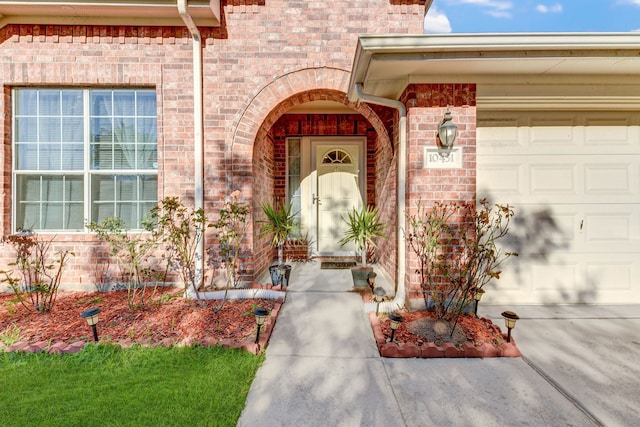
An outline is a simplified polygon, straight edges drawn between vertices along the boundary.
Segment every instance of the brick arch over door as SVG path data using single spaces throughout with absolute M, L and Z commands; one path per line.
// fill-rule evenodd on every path
M 293 107 L 312 101 L 334 101 L 345 105 L 354 110 L 354 114 L 359 114 L 367 123 L 367 128 L 375 134 L 376 145 L 374 162 L 383 164 L 374 168 L 384 172 L 389 170 L 393 157 L 393 147 L 389 133 L 380 117 L 369 105 L 350 103 L 347 98 L 346 91 L 350 75 L 347 71 L 325 68 L 302 70 L 282 76 L 260 91 L 252 100 L 244 111 L 235 129 L 230 149 L 227 167 L 231 174 L 228 184 L 234 188 L 249 189 L 244 195 L 254 208 L 255 217 L 251 243 L 247 242 L 253 246 L 254 274 L 258 273 L 270 263 L 272 252 L 267 239 L 259 237 L 259 228 L 255 223 L 260 215 L 258 203 L 266 194 L 273 195 L 273 180 L 268 178 L 275 155 L 271 129 L 278 120 Z M 271 187 L 265 184 L 271 180 Z
M 348 102 L 346 95 L 351 72 L 345 70 L 323 67 L 325 68 L 308 68 L 289 73 L 279 77 L 260 90 L 243 111 L 235 126 L 227 163 L 227 169 L 231 174 L 228 184 L 236 188 L 246 188 L 245 183 L 240 181 L 250 181 L 252 177 L 252 168 L 254 151 L 253 146 L 257 138 L 265 135 L 281 115 L 294 106 L 313 100 L 330 100 L 343 103 L 364 116 L 372 124 L 383 144 L 391 146 L 389 134 L 377 114 L 367 104 L 357 104 Z

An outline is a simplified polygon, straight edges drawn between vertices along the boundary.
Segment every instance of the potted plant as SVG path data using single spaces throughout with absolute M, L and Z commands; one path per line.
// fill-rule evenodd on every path
M 269 235 L 271 238 L 270 245 L 278 249 L 278 264 L 270 266 L 269 269 L 273 286 L 280 284 L 287 286 L 289 282 L 289 277 L 292 266 L 284 264 L 284 244 L 291 233 L 295 231 L 299 226 L 296 218 L 298 212 L 293 212 L 293 208 L 291 204 L 284 203 L 273 205 L 269 202 L 265 202 L 260 206 L 267 219 L 261 221 L 261 236 Z
M 356 256 L 359 252 L 361 260 L 361 265 L 353 267 L 351 269 L 355 287 L 360 287 L 368 286 L 368 280 L 369 274 L 373 272 L 373 268 L 367 264 L 367 256 L 369 249 L 376 247 L 375 238 L 386 238 L 385 229 L 385 224 L 380 220 L 378 207 L 367 206 L 360 209 L 353 209 L 348 213 L 348 217 L 342 219 L 347 223 L 348 227 L 339 243 L 343 246 L 351 242 L 355 243 Z

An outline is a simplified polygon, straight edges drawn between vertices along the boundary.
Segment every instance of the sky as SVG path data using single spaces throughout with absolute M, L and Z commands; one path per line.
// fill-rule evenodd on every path
M 434 0 L 425 19 L 425 33 L 498 33 L 533 32 L 640 32 L 640 0 Z

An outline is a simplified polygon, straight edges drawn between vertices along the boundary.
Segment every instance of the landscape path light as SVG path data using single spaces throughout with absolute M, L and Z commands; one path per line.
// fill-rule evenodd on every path
M 285 264 L 280 264 L 278 267 L 279 278 L 279 282 L 282 287 L 288 286 L 288 283 L 284 283 L 286 278 L 285 275 L 286 275 L 287 267 Z
M 475 304 L 474 313 L 476 316 L 477 318 L 478 306 L 478 305 L 483 296 L 485 292 L 486 291 L 482 288 L 476 288 L 475 295 L 474 293 L 474 298 Z
M 392 331 L 391 333 L 390 342 L 394 341 L 395 330 L 396 331 L 400 323 L 404 321 L 403 317 L 398 314 L 394 312 L 393 312 L 388 315 L 390 322 L 390 326 Z
M 511 331 L 515 326 L 516 322 L 519 318 L 519 317 L 515 312 L 511 311 L 505 311 L 501 313 L 501 314 L 505 320 L 505 326 L 507 327 L 508 331 L 507 338 L 507 342 L 510 342 L 511 338 Z
M 99 319 L 99 313 L 101 312 L 101 308 L 94 307 L 86 310 L 81 313 L 80 317 L 84 318 L 87 322 L 89 326 L 91 326 L 93 333 L 94 341 L 98 343 L 98 337 L 96 324 L 98 323 Z
M 376 278 L 377 274 L 374 272 L 369 272 L 367 278 L 367 282 L 369 286 L 372 290 L 374 290 Z
M 374 296 L 374 298 L 377 304 L 376 307 L 376 315 L 380 314 L 379 313 L 379 307 L 380 303 L 383 299 L 386 294 L 386 291 L 381 287 L 376 287 L 373 292 Z
M 260 331 L 262 326 L 265 322 L 266 318 L 269 313 L 270 312 L 266 309 L 261 307 L 259 307 L 254 310 L 254 315 L 256 320 L 257 328 L 255 343 L 258 344 L 260 335 Z

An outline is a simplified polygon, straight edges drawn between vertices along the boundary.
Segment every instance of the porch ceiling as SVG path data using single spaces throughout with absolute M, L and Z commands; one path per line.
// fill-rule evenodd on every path
M 10 24 L 36 24 L 83 25 L 87 24 L 102 25 L 116 25 L 183 26 L 184 24 L 178 13 L 177 6 L 177 0 L 67 0 L 63 1 L 51 0 L 27 0 L 25 1 L 0 1 L 0 28 Z M 198 26 L 220 26 L 220 0 L 188 0 L 188 11 Z
M 527 84 L 572 79 L 595 83 L 628 80 L 637 82 L 640 74 L 640 33 L 562 34 L 541 34 L 466 34 L 399 36 L 363 36 L 359 38 L 349 88 L 349 100 L 356 101 L 355 85 L 361 82 L 365 93 L 386 98 L 398 99 L 408 84 L 415 83 L 494 83 L 504 81 L 518 81 Z

